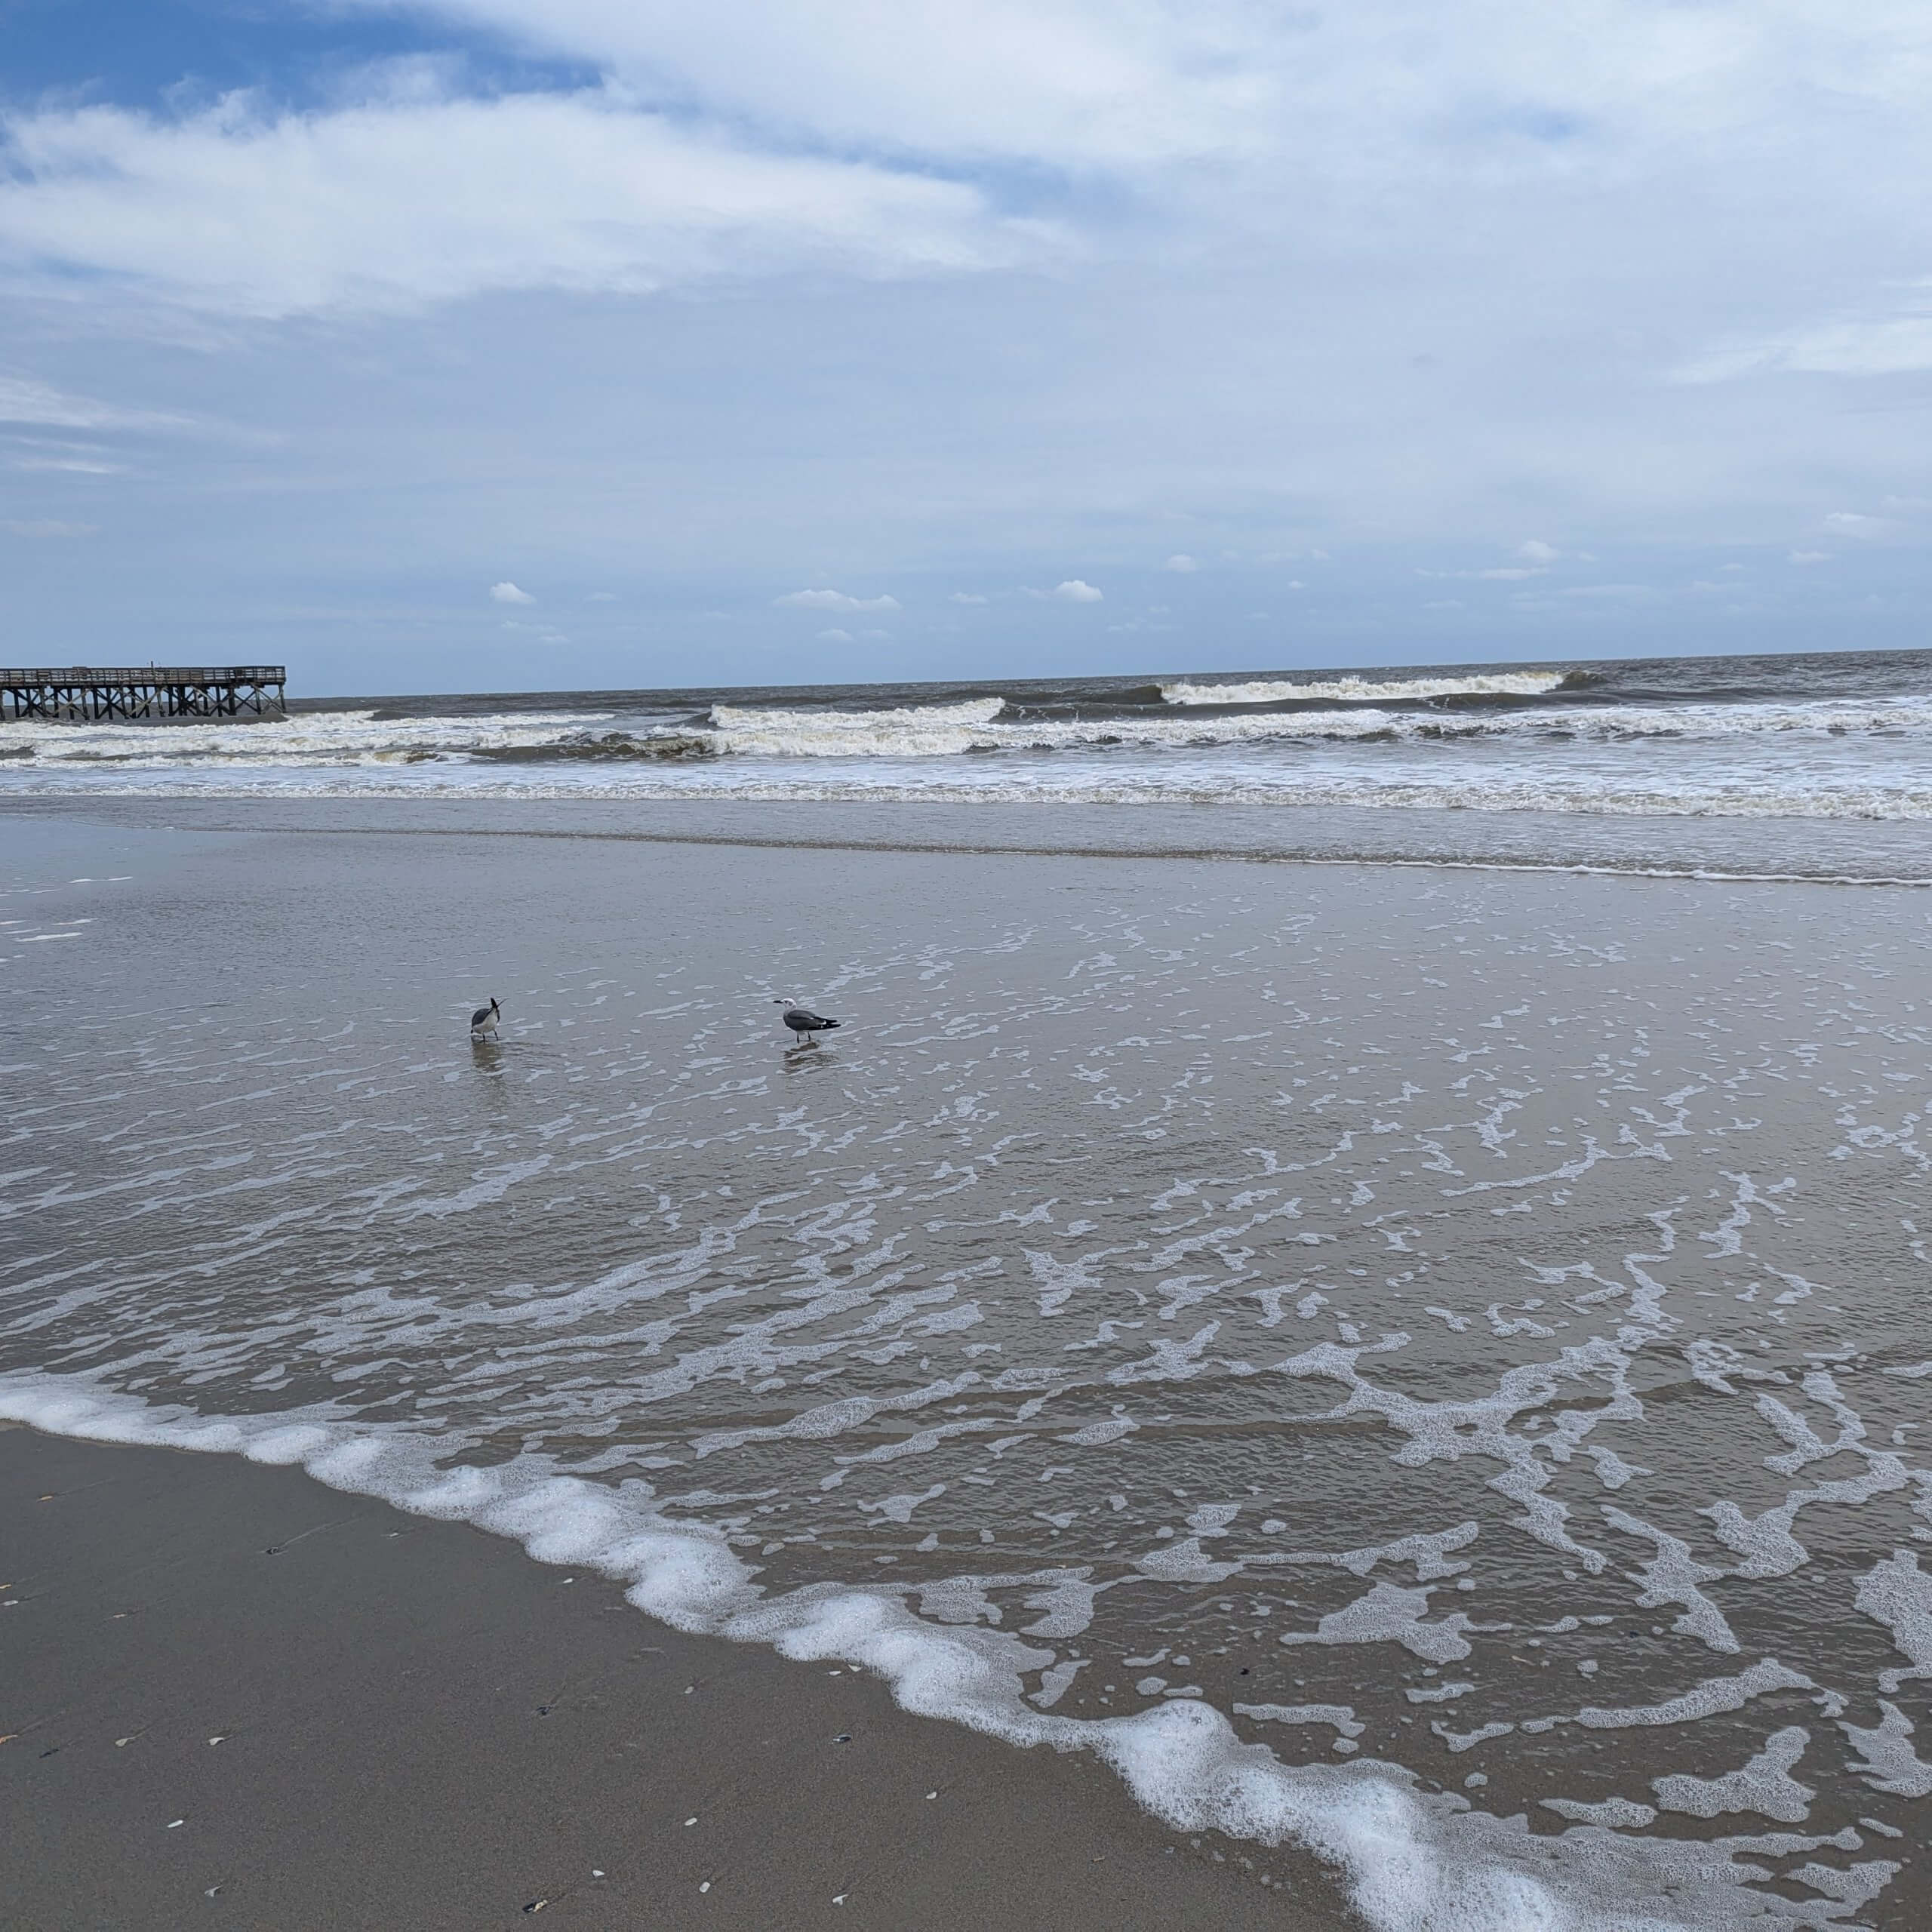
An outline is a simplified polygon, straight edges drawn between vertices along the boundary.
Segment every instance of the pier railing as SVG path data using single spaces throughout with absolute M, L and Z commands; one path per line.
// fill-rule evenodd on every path
M 178 667 L 152 665 L 132 667 L 80 666 L 0 669 L 0 719 L 75 721 L 285 715 L 286 669 L 279 666 Z

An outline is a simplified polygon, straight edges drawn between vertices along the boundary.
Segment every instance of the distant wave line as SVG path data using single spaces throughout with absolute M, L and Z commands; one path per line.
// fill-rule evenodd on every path
M 1404 700 L 1464 694 L 1544 695 L 1572 682 L 1572 674 L 1561 670 L 1476 673 L 1438 678 L 1379 680 L 1352 673 L 1338 678 L 1309 681 L 1277 678 L 1210 684 L 1185 679 L 1163 683 L 1159 688 L 1166 702 L 1185 706 L 1285 703 L 1327 700 L 1355 703 Z
M 1506 709 L 1446 712 L 1357 705 L 1278 711 L 1149 707 L 1114 716 L 1014 716 L 1002 698 L 868 710 L 715 706 L 683 724 L 638 721 L 626 729 L 614 714 L 502 714 L 458 718 L 378 719 L 366 712 L 272 723 L 205 728 L 0 724 L 0 771 L 112 764 L 160 770 L 338 767 L 466 761 L 657 761 L 713 758 L 926 760 L 995 753 L 1137 749 L 1180 752 L 1283 744 L 1467 742 L 1530 747 L 1576 740 L 1596 745 L 1651 740 L 1734 743 L 1771 735 L 1932 737 L 1932 697 L 1564 704 L 1520 694 Z

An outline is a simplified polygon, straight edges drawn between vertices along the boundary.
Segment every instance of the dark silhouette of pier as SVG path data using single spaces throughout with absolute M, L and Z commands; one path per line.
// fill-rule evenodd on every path
M 286 671 L 284 666 L 165 667 L 151 665 L 145 667 L 0 669 L 0 719 L 97 721 L 285 716 Z

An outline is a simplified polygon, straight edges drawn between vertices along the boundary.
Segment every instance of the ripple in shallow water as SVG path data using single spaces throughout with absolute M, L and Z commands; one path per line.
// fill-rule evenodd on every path
M 208 1008 L 210 938 L 178 874 L 128 901 L 70 949 L 142 1010 L 85 1020 L 56 975 L 40 982 L 50 1030 L 16 1059 L 4 1349 L 17 1400 L 45 1402 L 48 1371 L 261 1432 L 312 1425 L 339 1477 L 540 1537 L 531 1486 L 568 1474 L 611 1499 L 599 1534 L 669 1538 L 655 1607 L 894 1668 L 880 1646 L 943 1632 L 1007 1687 L 948 1692 L 961 1713 L 1047 1741 L 1208 1737 L 1185 1712 L 1116 1734 L 1078 1726 L 1178 1706 L 1211 1707 L 1290 1764 L 1345 1766 L 1294 1800 L 1347 1805 L 1387 1766 L 1443 1798 L 1409 1823 L 1466 1872 L 1518 1868 L 1556 1887 L 1671 1897 L 1666 1917 L 1714 1924 L 1803 1896 L 1797 1922 L 1913 1922 L 1884 1851 L 1932 1780 L 1915 1746 L 1932 1657 L 1932 1587 L 1918 1569 L 1932 1486 L 1914 1451 L 1932 1366 L 1920 1359 L 1926 919 L 1915 897 L 1348 873 L 1255 876 L 1214 867 L 717 854 L 441 855 L 432 878 L 396 848 L 245 872 L 262 926 L 228 951 L 230 983 L 273 986 L 279 896 L 321 902 L 308 968 L 340 1001 L 251 995 Z M 368 972 L 343 934 L 346 906 L 363 931 L 524 924 L 503 1045 L 475 1048 Z M 801 992 L 859 1021 L 835 1043 L 788 1053 L 739 961 L 774 956 Z M 570 964 L 636 954 L 641 890 L 657 905 L 718 908 L 654 970 Z M 810 891 L 825 931 L 783 937 L 762 902 Z M 1171 1792 L 1124 1743 L 1109 1746 L 1152 1803 Z M 1802 1889 L 1740 1888 L 1734 1857 Z

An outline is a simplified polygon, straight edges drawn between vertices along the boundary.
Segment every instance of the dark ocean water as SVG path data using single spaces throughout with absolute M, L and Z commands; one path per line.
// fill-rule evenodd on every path
M 1420 717 L 1524 707 L 1582 712 L 1607 706 L 1814 703 L 1879 698 L 1932 698 L 1932 650 L 1683 658 L 1552 660 L 1534 663 L 1116 675 L 984 681 L 937 681 L 499 694 L 432 695 L 387 699 L 297 699 L 291 708 L 307 713 L 370 709 L 380 719 L 423 718 L 558 709 L 649 711 L 700 729 L 715 706 L 824 712 L 890 711 L 1002 700 L 1001 721 L 1150 719 L 1174 710 L 1281 715 L 1370 708 Z
M 1249 806 L 1557 814 L 1592 818 L 1914 823 L 1932 816 L 1932 652 L 1810 655 L 808 688 L 451 695 L 397 700 L 298 700 L 285 722 L 171 728 L 16 725 L 0 728 L 0 794 L 754 801 Z

